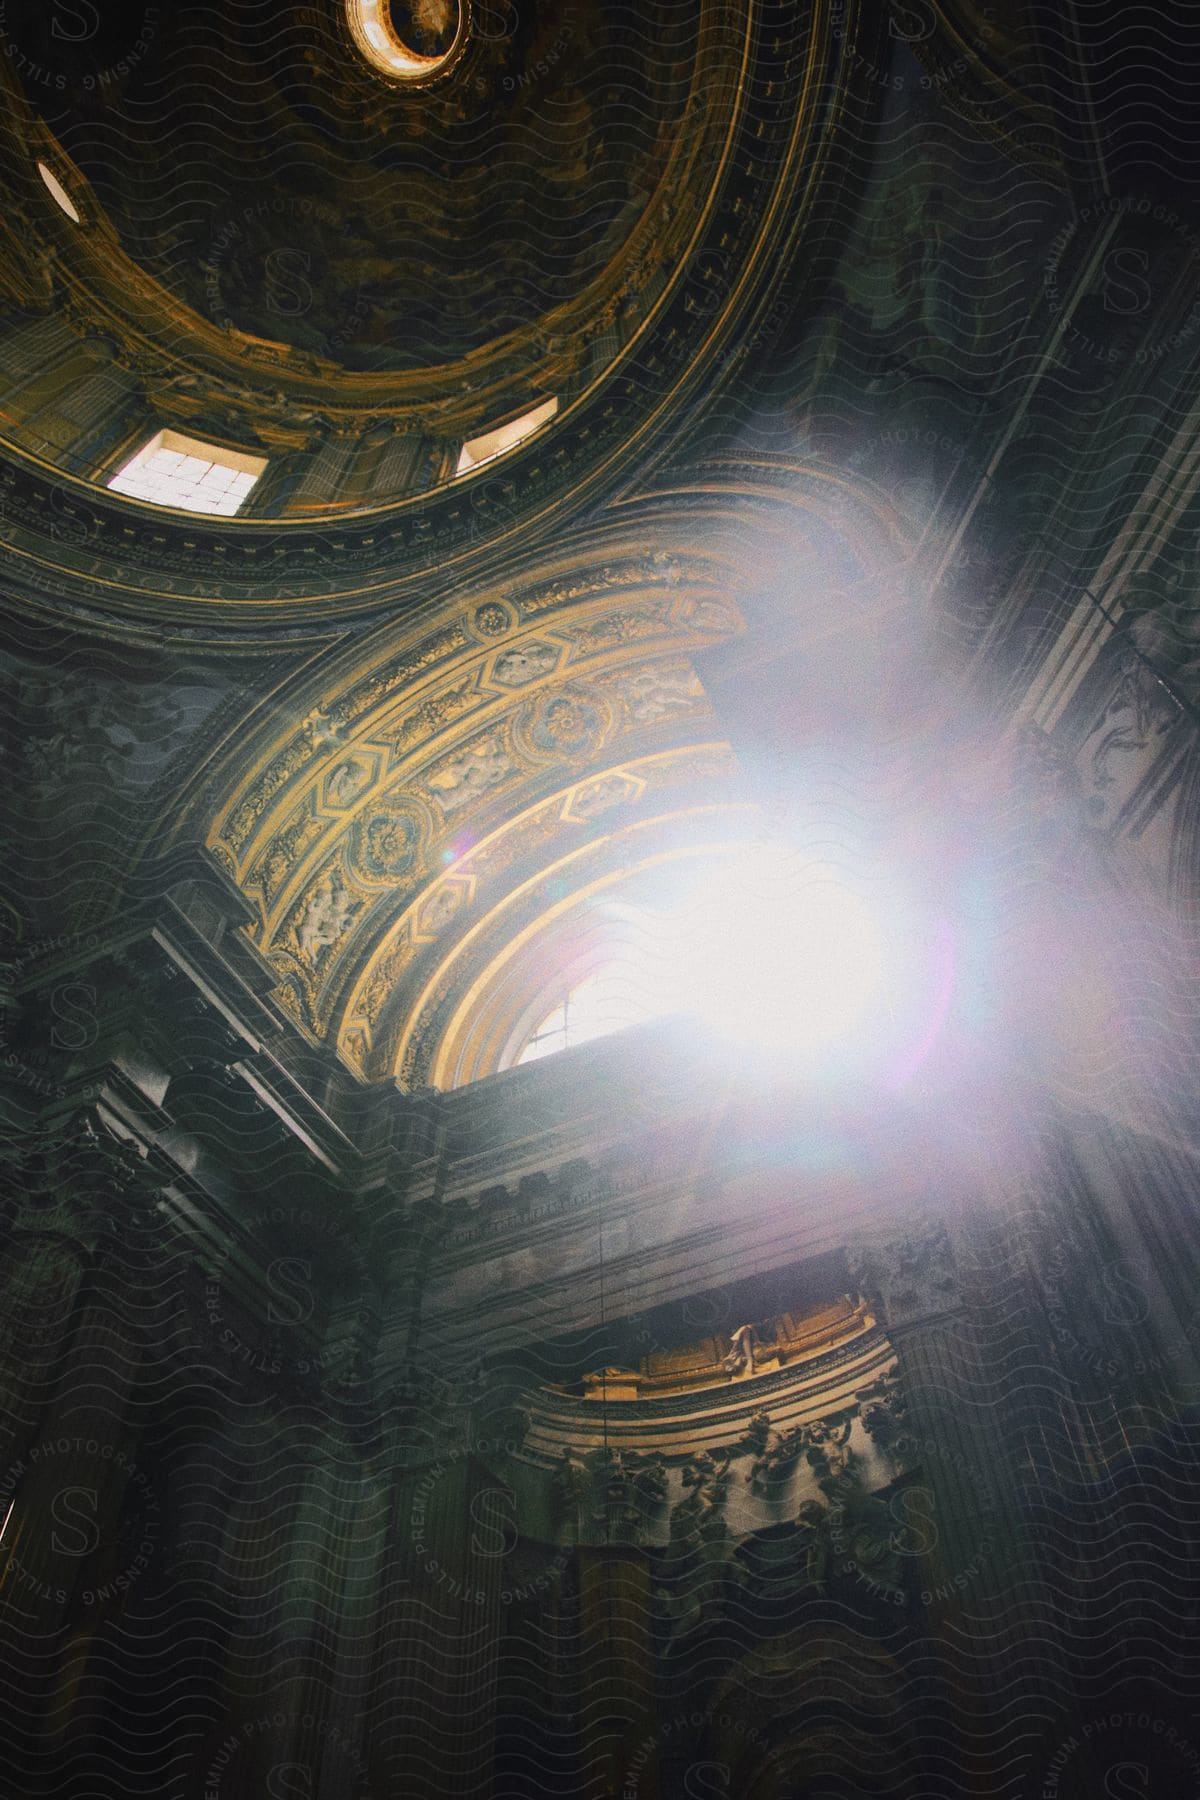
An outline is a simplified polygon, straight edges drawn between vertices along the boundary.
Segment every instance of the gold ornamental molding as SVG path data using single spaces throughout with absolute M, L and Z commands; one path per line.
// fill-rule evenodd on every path
M 748 1474 L 752 1493 L 767 1490 L 798 1462 L 842 1461 L 853 1434 L 854 1452 L 870 1457 L 872 1446 L 861 1417 L 884 1405 L 896 1386 L 897 1354 L 862 1298 L 846 1296 L 810 1315 L 784 1314 L 760 1328 L 768 1341 L 762 1367 L 729 1373 L 738 1345 L 720 1337 L 650 1356 L 639 1370 L 606 1369 L 584 1379 L 582 1398 L 548 1387 L 528 1395 L 529 1424 L 521 1454 L 550 1468 L 570 1457 L 586 1457 L 605 1445 L 626 1455 L 663 1457 L 668 1463 L 708 1456 L 719 1464 L 735 1457 L 755 1457 Z M 818 1427 L 833 1418 L 840 1422 L 823 1433 Z M 787 1461 L 789 1437 L 798 1447 Z M 805 1457 L 803 1446 L 817 1451 Z
M 216 810 L 206 841 L 258 915 L 249 935 L 279 973 L 279 1002 L 311 1038 L 334 1041 L 353 1068 L 368 1078 L 394 1072 L 413 1044 L 405 1009 L 426 1006 L 435 988 L 443 1005 L 449 968 L 465 976 L 475 963 L 455 946 L 465 932 L 475 953 L 521 911 L 510 898 L 536 889 L 539 873 L 560 865 L 588 884 L 603 878 L 606 856 L 624 857 L 620 836 L 641 814 L 673 818 L 693 811 L 716 775 L 727 786 L 733 772 L 692 657 L 742 630 L 727 569 L 715 558 L 651 555 L 575 566 L 531 586 L 478 599 L 391 649 L 324 675 L 316 704 L 292 728 L 263 747 Z
M 728 744 L 716 743 L 686 751 L 654 772 L 667 782 L 672 776 L 692 789 L 682 803 L 623 823 L 617 818 L 606 836 L 592 838 L 515 884 L 488 913 L 469 919 L 456 941 L 446 944 L 419 994 L 404 1006 L 400 1030 L 378 1035 L 379 1065 L 405 1086 L 456 1087 L 481 1078 L 506 1065 L 561 991 L 592 970 L 604 950 L 588 916 L 606 895 L 649 869 L 702 856 L 707 860 L 742 854 L 762 822 L 760 808 L 749 800 L 712 798 L 736 778 L 736 765 Z
M 785 1313 L 763 1325 L 746 1324 L 727 1342 L 720 1335 L 677 1348 L 648 1353 L 636 1369 L 606 1369 L 583 1377 L 584 1400 L 605 1405 L 614 1400 L 653 1400 L 718 1391 L 727 1395 L 735 1385 L 740 1389 L 762 1377 L 811 1362 L 815 1357 L 873 1331 L 877 1322 L 867 1301 L 844 1294 L 837 1301 L 810 1314 Z M 742 1402 L 754 1395 L 752 1387 L 735 1395 Z

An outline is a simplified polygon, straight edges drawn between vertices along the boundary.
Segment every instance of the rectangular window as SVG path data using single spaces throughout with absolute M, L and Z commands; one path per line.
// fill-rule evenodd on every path
M 556 415 L 558 404 L 557 395 L 516 419 L 465 442 L 460 452 L 455 473 L 460 475 L 501 455 L 523 441 Z
M 266 458 L 196 440 L 168 428 L 158 431 L 108 482 L 109 489 L 153 504 L 212 515 L 232 516 L 237 513 L 266 467 Z

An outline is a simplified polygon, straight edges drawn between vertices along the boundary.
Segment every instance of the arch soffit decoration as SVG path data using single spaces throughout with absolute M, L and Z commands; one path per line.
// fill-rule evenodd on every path
M 289 633 L 287 642 L 319 658 L 269 690 L 250 712 L 222 716 L 206 742 L 199 740 L 185 789 L 171 785 L 146 831 L 144 853 L 210 837 L 240 795 L 262 811 L 257 778 L 280 758 L 298 769 L 309 764 L 320 746 L 325 705 L 334 697 L 357 714 L 376 681 L 396 695 L 467 643 L 480 642 L 480 628 L 471 624 L 484 607 L 486 620 L 506 631 L 544 614 L 642 589 L 689 592 L 727 602 L 756 578 L 749 552 L 764 549 L 795 564 L 816 528 L 815 547 L 834 542 L 871 586 L 882 587 L 913 566 L 912 530 L 885 489 L 835 467 L 775 455 L 749 454 L 713 460 L 685 473 L 667 472 L 656 488 L 611 504 L 607 517 L 543 549 L 500 555 L 487 575 L 473 584 L 453 581 L 426 589 L 369 631 L 330 639 L 328 632 Z M 279 653 L 280 639 L 248 633 L 237 641 L 241 654 Z
M 173 818 L 167 841 L 181 841 L 203 816 L 205 841 L 258 915 L 248 934 L 278 972 L 280 1003 L 312 1039 L 333 1043 L 363 1078 L 454 1084 L 495 1068 L 510 1034 L 515 957 L 611 883 L 614 870 L 705 850 L 724 855 L 755 821 L 692 659 L 744 630 L 735 596 L 747 574 L 727 527 L 753 507 L 756 532 L 834 531 L 868 582 L 890 578 L 904 538 L 886 496 L 829 473 L 773 460 L 753 472 L 740 463 L 715 466 L 688 483 L 614 509 L 614 522 L 530 578 L 493 582 L 321 658 L 322 674 L 263 701 L 260 727 L 249 717 L 211 758 Z M 702 501 L 701 517 L 688 519 L 688 498 Z
M 728 744 L 698 745 L 677 771 L 688 790 L 678 795 L 679 807 L 614 824 L 608 837 L 588 844 L 505 895 L 486 917 L 447 944 L 434 971 L 408 1008 L 402 1025 L 383 1036 L 388 1064 L 404 1086 L 460 1087 L 510 1065 L 530 1035 L 564 994 L 604 964 L 606 945 L 593 913 L 610 891 L 654 868 L 693 860 L 734 857 L 745 852 L 762 820 L 759 807 L 739 791 L 736 763 Z M 633 765 L 615 773 L 637 779 L 640 767 Z
M 363 661 L 327 687 L 299 726 L 271 745 L 217 811 L 206 841 L 258 914 L 250 936 L 280 974 L 279 1002 L 313 1039 L 333 1039 L 352 1068 L 369 1077 L 391 1073 L 407 1039 L 405 1007 L 428 989 L 451 946 L 493 912 L 509 920 L 511 889 L 530 895 L 541 871 L 562 863 L 561 881 L 596 881 L 621 829 L 710 801 L 712 783 L 731 776 L 729 748 L 714 741 L 714 722 L 692 657 L 742 629 L 728 569 L 712 558 L 643 557 L 576 569 L 545 588 L 475 601 L 380 661 Z

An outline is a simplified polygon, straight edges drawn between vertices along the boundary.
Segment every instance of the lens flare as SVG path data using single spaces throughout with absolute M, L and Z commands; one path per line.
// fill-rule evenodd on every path
M 654 1020 L 691 1020 L 706 1040 L 729 1045 L 765 1075 L 902 1086 L 927 1062 L 944 1033 L 958 987 L 957 937 L 948 920 L 886 861 L 872 860 L 863 849 L 857 862 L 872 873 L 869 881 L 809 850 L 765 845 L 690 871 L 662 872 L 650 891 L 632 886 L 598 904 L 587 931 L 588 955 L 516 1058 L 523 1062 Z
M 870 904 L 832 867 L 780 852 L 762 852 L 705 878 L 676 917 L 674 934 L 665 942 L 661 971 L 661 1011 L 697 1013 L 715 1032 L 745 1044 L 803 1056 L 846 1037 L 860 1024 L 880 986 L 885 961 L 883 937 Z

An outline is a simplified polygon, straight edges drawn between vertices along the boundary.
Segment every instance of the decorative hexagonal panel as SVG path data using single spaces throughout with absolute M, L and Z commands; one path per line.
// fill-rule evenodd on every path
M 534 639 L 514 644 L 500 652 L 491 665 L 488 678 L 494 685 L 515 689 L 526 685 L 549 674 L 556 668 L 561 656 L 561 646 L 547 640 Z

